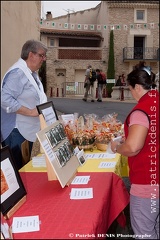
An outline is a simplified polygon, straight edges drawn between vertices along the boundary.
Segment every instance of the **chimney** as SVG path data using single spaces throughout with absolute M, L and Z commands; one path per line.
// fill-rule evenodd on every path
M 48 11 L 47 10 L 46 19 L 47 20 L 51 20 L 52 18 L 52 13 Z

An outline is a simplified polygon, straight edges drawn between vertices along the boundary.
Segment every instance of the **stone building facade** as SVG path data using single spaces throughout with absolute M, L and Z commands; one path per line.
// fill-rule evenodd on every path
M 88 64 L 91 64 L 93 68 L 99 68 L 107 74 L 108 62 L 109 40 L 110 30 L 114 29 L 114 44 L 115 66 L 115 79 L 119 75 L 123 73 L 126 75 L 132 70 L 133 66 L 141 60 L 145 60 L 146 64 L 151 66 L 153 72 L 158 73 L 159 47 L 159 1 L 100 1 L 102 2 L 95 7 L 87 10 L 70 13 L 60 17 L 54 18 L 51 12 L 47 12 L 46 19 L 42 19 L 40 28 L 41 36 L 41 41 L 47 45 L 48 49 L 46 65 L 47 81 L 47 95 L 58 96 L 63 96 L 69 94 L 83 94 L 84 91 L 83 86 L 85 70 Z
M 41 1 L 1 1 L 1 80 L 5 73 L 12 64 L 17 61 L 20 56 L 22 47 L 25 41 L 32 39 L 40 40 L 40 24 L 39 24 L 41 16 Z

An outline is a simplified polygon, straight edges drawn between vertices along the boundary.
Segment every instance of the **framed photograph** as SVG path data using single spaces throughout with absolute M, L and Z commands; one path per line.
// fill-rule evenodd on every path
M 63 154 L 59 148 L 56 152 L 57 161 L 60 167 L 61 167 L 65 166 L 66 162 L 65 158 Z
M 49 143 L 52 148 L 56 146 L 58 143 L 56 139 L 53 131 L 52 130 L 51 128 L 50 130 L 45 133 L 45 135 Z
M 80 165 L 78 158 L 74 154 L 74 149 L 72 145 L 70 144 L 68 139 L 65 134 L 63 126 L 58 119 L 57 121 L 49 126 L 48 126 L 36 133 L 37 137 L 46 156 L 48 163 L 47 169 L 48 177 L 55 179 L 55 174 L 63 189 L 66 185 L 69 185 L 72 178 L 76 173 L 77 169 Z M 58 127 L 58 132 L 61 140 L 59 143 L 56 138 L 58 134 L 53 130 L 57 129 Z
M 6 146 L 2 148 L 1 149 L 1 211 L 3 215 L 7 215 L 7 214 L 14 206 L 20 202 L 23 197 L 27 195 L 27 193 L 24 186 L 19 173 L 13 161 L 12 153 L 9 147 L 10 146 Z
M 42 114 L 44 118 L 47 125 L 47 126 L 51 126 L 50 125 L 58 120 L 58 118 L 54 105 L 52 101 L 51 101 L 44 103 L 36 106 L 39 114 Z
M 77 157 L 80 164 L 81 165 L 83 165 L 86 161 L 86 160 L 83 149 L 77 153 Z

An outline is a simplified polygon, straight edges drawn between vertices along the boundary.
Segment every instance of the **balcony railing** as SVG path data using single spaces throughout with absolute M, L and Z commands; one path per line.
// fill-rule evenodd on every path
M 58 89 L 58 93 L 57 97 L 61 97 L 74 96 L 79 96 L 83 97 L 85 92 L 84 83 L 85 82 L 63 82 L 61 88 L 62 89 Z M 105 88 L 104 87 L 102 95 L 104 99 L 105 98 L 108 96 L 107 93 L 107 88 Z M 94 87 L 95 97 L 97 97 L 97 93 L 98 91 L 97 87 L 97 83 L 95 83 Z M 91 94 L 91 90 L 90 88 L 88 95 L 89 93 L 89 97 Z
M 127 47 L 123 49 L 123 61 L 132 60 L 136 60 L 136 59 L 140 60 L 144 60 L 159 61 L 159 48 L 153 48 L 149 47 L 145 48 L 137 47 Z

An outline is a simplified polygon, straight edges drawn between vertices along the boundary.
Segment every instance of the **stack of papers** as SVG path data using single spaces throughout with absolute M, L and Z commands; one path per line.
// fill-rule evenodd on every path
M 37 215 L 35 216 L 18 217 L 13 217 L 12 230 L 13 233 L 17 233 L 30 232 L 40 231 L 40 225 L 39 216 Z
M 46 165 L 45 154 L 41 154 L 43 155 L 33 157 L 32 160 L 32 166 L 35 167 L 46 167 Z
M 70 199 L 76 199 L 74 200 L 83 199 L 89 199 L 93 198 L 93 188 L 72 188 L 71 191 L 70 195 Z

